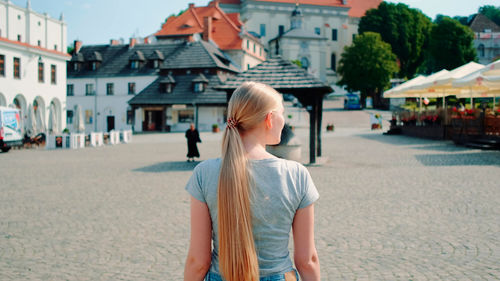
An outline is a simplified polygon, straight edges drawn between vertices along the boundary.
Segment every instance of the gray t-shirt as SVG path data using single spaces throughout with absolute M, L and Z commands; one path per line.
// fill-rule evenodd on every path
M 294 217 L 297 209 L 307 207 L 318 199 L 319 195 L 310 175 L 304 166 L 294 161 L 274 158 L 259 160 L 249 160 L 249 169 L 253 184 L 251 188 L 252 199 L 251 203 L 253 230 L 261 277 L 288 272 L 292 270 L 293 265 L 290 258 L 288 248 L 289 236 Z M 204 161 L 195 167 L 193 174 L 186 185 L 186 190 L 196 199 L 207 204 L 212 221 L 212 239 L 213 243 L 211 272 L 219 273 L 218 246 L 217 192 L 221 158 Z

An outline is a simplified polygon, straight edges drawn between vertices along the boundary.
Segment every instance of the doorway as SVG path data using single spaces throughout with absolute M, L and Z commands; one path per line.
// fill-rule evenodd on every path
M 115 117 L 113 116 L 107 116 L 107 132 L 111 132 L 110 131 L 115 129 Z
M 162 112 L 164 111 L 158 110 L 146 110 L 145 113 L 145 119 L 143 123 L 143 131 L 161 131 L 162 129 L 162 125 L 161 127 L 162 121 Z

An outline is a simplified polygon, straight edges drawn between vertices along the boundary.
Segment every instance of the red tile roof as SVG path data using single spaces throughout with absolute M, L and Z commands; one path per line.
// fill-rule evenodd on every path
M 69 58 L 72 57 L 68 54 L 63 52 L 48 49 L 37 46 L 32 45 L 27 43 L 16 41 L 11 40 L 3 37 L 0 37 L 0 41 L 7 42 L 13 44 L 14 44 L 35 49 L 57 55 Z
M 239 14 L 235 13 L 227 14 L 221 9 L 217 5 L 213 4 L 206 7 L 191 7 L 185 12 L 177 17 L 173 16 L 169 18 L 160 31 L 157 32 L 153 35 L 160 37 L 165 36 L 186 35 L 186 36 L 198 33 L 203 33 L 204 27 L 204 17 L 212 17 L 212 22 L 211 39 L 223 50 L 242 49 L 242 40 L 239 35 L 241 31 L 242 23 L 239 19 Z
M 350 0 L 346 3 L 352 8 L 349 11 L 349 16 L 352 17 L 360 18 L 364 16 L 367 10 L 378 7 L 382 1 L 383 0 Z

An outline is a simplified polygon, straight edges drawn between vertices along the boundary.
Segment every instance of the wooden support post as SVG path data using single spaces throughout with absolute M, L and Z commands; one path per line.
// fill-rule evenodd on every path
M 323 99 L 323 95 L 319 95 L 321 96 L 317 96 L 317 100 L 316 100 L 318 105 L 317 116 L 317 156 L 320 157 L 322 156 L 322 144 L 321 140 L 322 124 L 322 119 Z
M 161 122 L 162 122 L 161 127 L 161 131 L 164 132 L 166 131 L 166 115 L 167 107 L 165 106 L 164 105 L 162 111 L 161 115 L 162 113 Z
M 315 164 L 316 162 L 316 139 L 317 119 L 317 102 L 313 101 L 311 105 L 310 118 L 310 127 L 309 146 L 310 144 L 309 152 L 310 164 Z

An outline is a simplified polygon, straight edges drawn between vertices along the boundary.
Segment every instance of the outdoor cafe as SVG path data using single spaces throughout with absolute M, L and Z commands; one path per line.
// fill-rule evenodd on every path
M 392 99 L 396 98 L 405 99 L 405 103 L 394 110 L 391 122 L 391 131 L 411 136 L 435 139 L 450 139 L 459 144 L 481 139 L 497 147 L 500 142 L 500 60 L 485 66 L 474 62 L 468 63 L 450 71 L 442 70 L 428 76 L 418 76 L 385 92 L 383 97 Z

